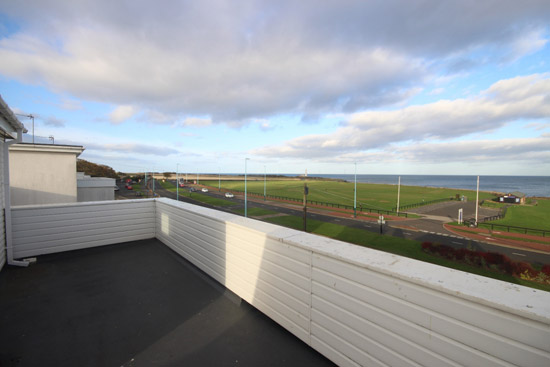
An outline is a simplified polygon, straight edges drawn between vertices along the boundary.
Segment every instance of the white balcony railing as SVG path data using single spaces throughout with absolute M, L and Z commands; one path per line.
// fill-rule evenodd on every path
M 225 286 L 336 363 L 343 366 L 369 365 L 496 366 L 509 365 L 550 366 L 550 293 L 536 290 L 433 265 L 225 213 L 167 199 L 138 200 L 56 205 L 12 208 L 14 257 L 23 257 L 155 237 Z

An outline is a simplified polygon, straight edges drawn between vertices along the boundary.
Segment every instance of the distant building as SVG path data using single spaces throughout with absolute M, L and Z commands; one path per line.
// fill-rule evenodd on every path
M 524 193 L 518 192 L 513 192 L 499 197 L 498 200 L 499 202 L 504 203 L 521 204 L 525 204 L 526 195 Z
M 111 178 L 99 177 L 91 177 L 81 172 L 77 172 L 77 202 L 94 201 L 114 200 L 114 191 L 116 184 L 116 180 Z
M 20 143 L 9 147 L 10 182 L 11 194 L 11 205 L 32 205 L 66 203 L 77 202 L 77 182 L 76 159 L 85 149 L 81 146 L 58 145 L 52 144 L 36 144 Z

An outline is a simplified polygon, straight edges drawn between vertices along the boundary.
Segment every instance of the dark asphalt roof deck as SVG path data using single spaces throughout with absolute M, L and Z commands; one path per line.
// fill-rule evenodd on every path
M 329 366 L 333 364 L 266 316 L 210 278 L 157 240 L 153 239 L 49 255 L 40 256 L 37 263 L 27 268 L 5 266 L 0 273 L 0 366 L 289 366 Z

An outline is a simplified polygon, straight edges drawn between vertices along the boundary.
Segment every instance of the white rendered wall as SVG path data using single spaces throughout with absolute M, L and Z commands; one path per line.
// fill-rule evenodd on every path
M 14 258 L 22 258 L 44 254 L 99 246 L 155 237 L 155 202 L 151 199 L 97 202 L 51 205 L 12 207 L 12 219 Z
M 46 152 L 41 151 L 17 150 L 13 146 L 10 150 L 10 179 L 11 201 L 11 205 L 33 205 L 77 202 L 76 168 L 76 153 Z

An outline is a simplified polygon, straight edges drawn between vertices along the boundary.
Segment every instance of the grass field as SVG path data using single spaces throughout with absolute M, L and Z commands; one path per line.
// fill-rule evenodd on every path
M 312 181 L 307 183 L 309 188 L 308 200 L 341 204 L 353 206 L 354 198 L 354 182 L 322 181 Z M 357 208 L 361 205 L 366 208 L 390 210 L 397 205 L 397 185 L 371 184 L 357 183 Z M 453 197 L 457 194 L 467 196 L 470 200 L 475 199 L 475 191 L 440 188 L 432 188 L 413 186 L 401 186 L 400 201 L 400 206 L 439 199 Z M 266 189 L 267 195 L 283 196 L 298 199 L 303 199 L 304 181 L 267 181 Z M 247 181 L 247 189 L 250 193 L 264 194 L 264 181 Z M 222 188 L 244 191 L 244 181 L 222 181 Z M 492 194 L 480 191 L 480 200 L 494 198 Z M 204 184 L 217 187 L 219 181 L 200 181 Z
M 228 200 L 221 199 L 196 192 L 192 193 L 186 192 L 185 195 L 190 198 L 197 201 L 214 206 L 218 206 L 227 207 L 236 205 L 236 203 Z
M 356 228 L 352 228 L 340 225 L 309 219 L 307 223 L 308 232 L 363 246 L 370 248 L 403 256 L 438 265 L 513 283 L 544 290 L 550 292 L 550 286 L 517 278 L 507 275 L 441 258 L 424 252 L 421 248 L 420 242 L 406 239 L 382 235 Z M 302 218 L 295 216 L 283 216 L 264 219 L 264 221 L 283 226 L 300 230 L 303 228 Z
M 250 216 L 262 216 L 267 215 L 278 214 L 278 212 L 266 209 L 253 207 L 251 208 L 247 208 L 247 215 Z M 240 209 L 231 210 L 235 213 L 242 215 L 244 215 L 244 208 L 238 208 Z
M 537 199 L 537 205 L 520 205 L 508 207 L 505 218 L 495 221 L 489 222 L 491 223 L 524 227 L 530 228 L 550 230 L 550 199 Z

